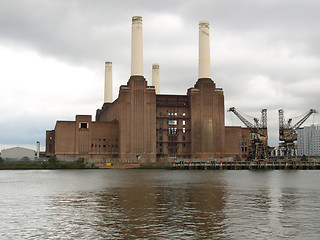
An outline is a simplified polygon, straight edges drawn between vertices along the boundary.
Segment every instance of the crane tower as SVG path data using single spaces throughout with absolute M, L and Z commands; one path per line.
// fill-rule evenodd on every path
M 261 118 L 260 123 L 258 118 L 254 118 L 254 123 L 249 122 L 249 121 L 240 114 L 235 108 L 236 107 L 232 107 L 227 111 L 233 112 L 245 125 L 249 130 L 250 128 L 250 133 L 251 137 L 249 147 L 249 158 L 257 160 L 258 159 L 263 159 L 267 158 L 267 144 L 268 140 L 267 125 L 267 109 L 262 109 L 261 112 Z
M 292 157 L 296 155 L 296 150 L 295 143 L 294 143 L 297 139 L 297 135 L 296 131 L 312 114 L 318 112 L 314 109 L 310 109 L 308 113 L 295 124 L 292 127 L 292 118 L 290 118 L 286 123 L 284 116 L 284 111 L 285 110 L 281 109 L 278 111 L 279 115 L 279 141 L 280 139 L 279 147 L 284 149 L 284 153 L 285 157 Z

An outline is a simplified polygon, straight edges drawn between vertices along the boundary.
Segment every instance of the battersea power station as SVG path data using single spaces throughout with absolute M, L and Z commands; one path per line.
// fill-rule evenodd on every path
M 118 98 L 112 102 L 112 62 L 105 62 L 105 78 L 104 105 L 96 111 L 95 122 L 90 115 L 77 115 L 74 121 L 57 121 L 54 130 L 46 131 L 46 156 L 54 155 L 60 159 L 75 159 L 80 157 L 86 159 L 117 159 L 124 162 L 149 162 L 164 161 L 172 158 L 195 159 L 214 159 L 247 154 L 247 146 L 250 139 L 250 130 L 239 127 L 225 127 L 224 94 L 222 88 L 217 88 L 211 77 L 210 58 L 209 23 L 204 21 L 199 22 L 199 74 L 194 86 L 188 89 L 185 95 L 166 95 L 160 94 L 160 82 L 159 65 L 153 63 L 152 70 L 152 87 L 148 85 L 143 73 L 143 44 L 142 17 L 136 16 L 132 18 L 131 61 L 131 76 L 125 85 L 120 86 Z

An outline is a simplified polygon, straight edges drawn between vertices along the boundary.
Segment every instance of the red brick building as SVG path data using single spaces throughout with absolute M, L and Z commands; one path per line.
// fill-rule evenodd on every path
M 86 159 L 104 159 L 117 158 L 123 161 L 131 161 L 154 162 L 160 159 L 166 159 L 171 157 L 180 158 L 218 158 L 246 154 L 245 139 L 249 139 L 250 134 L 239 127 L 225 127 L 224 100 L 223 90 L 217 87 L 211 78 L 210 65 L 209 30 L 208 22 L 199 22 L 199 77 L 194 87 L 188 89 L 186 95 L 168 95 L 156 94 L 155 86 L 148 86 L 143 74 L 142 47 L 142 17 L 133 17 L 132 34 L 132 57 L 131 76 L 126 85 L 120 86 L 118 98 L 112 102 L 106 100 L 101 109 L 96 110 L 96 121 L 92 121 L 91 116 L 76 116 L 75 121 L 57 121 L 55 129 L 47 132 L 46 155 L 55 155 L 59 158 L 75 158 L 82 157 Z M 106 62 L 106 88 L 110 88 L 112 84 L 111 62 Z M 110 99 L 110 96 L 104 98 Z

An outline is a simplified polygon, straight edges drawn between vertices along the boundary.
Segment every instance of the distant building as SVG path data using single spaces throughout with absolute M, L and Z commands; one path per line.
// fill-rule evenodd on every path
M 11 148 L 5 149 L 1 151 L 1 156 L 3 160 L 34 160 L 36 155 L 36 151 L 34 150 L 21 147 L 15 147 Z
M 320 126 L 312 125 L 313 126 L 302 127 L 304 128 L 299 128 L 297 131 L 297 144 L 298 156 L 304 156 L 302 155 L 309 156 L 320 156 Z

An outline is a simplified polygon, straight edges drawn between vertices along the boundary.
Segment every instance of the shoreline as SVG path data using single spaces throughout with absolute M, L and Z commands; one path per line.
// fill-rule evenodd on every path
M 307 161 L 294 160 L 290 159 L 279 159 L 275 160 L 245 161 L 220 161 L 200 160 L 196 161 L 182 160 L 177 160 L 169 162 L 143 163 L 122 163 L 124 162 L 110 163 L 86 163 L 83 161 L 73 161 L 75 162 L 59 161 L 52 162 L 44 161 L 24 161 L 4 162 L 0 163 L 0 170 L 48 170 L 71 169 L 157 169 L 180 170 L 320 170 L 320 163 L 319 159 L 315 159 Z

